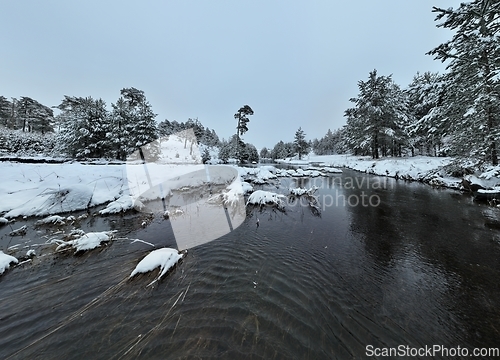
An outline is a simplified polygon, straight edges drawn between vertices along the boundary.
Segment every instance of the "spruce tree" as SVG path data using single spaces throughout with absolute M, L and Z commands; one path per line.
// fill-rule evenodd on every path
M 294 149 L 297 154 L 298 154 L 299 158 L 300 161 L 302 157 L 302 155 L 308 154 L 307 153 L 309 148 L 309 144 L 308 143 L 305 139 L 305 134 L 303 130 L 299 127 L 295 134 L 294 143 Z
M 500 14 L 500 2 L 487 0 L 477 0 L 461 4 L 456 10 L 450 9 L 433 8 L 433 12 L 437 13 L 436 21 L 442 21 L 436 26 L 453 30 L 454 34 L 450 40 L 440 45 L 427 54 L 434 55 L 435 59 L 448 62 L 447 68 L 448 72 L 445 79 L 447 91 L 443 107 L 443 116 L 449 120 L 454 150 L 458 154 L 480 156 L 489 161 L 494 165 L 498 164 L 498 156 L 497 151 L 499 135 L 500 109 L 500 96 L 498 75 L 500 68 L 500 56 L 498 14 Z

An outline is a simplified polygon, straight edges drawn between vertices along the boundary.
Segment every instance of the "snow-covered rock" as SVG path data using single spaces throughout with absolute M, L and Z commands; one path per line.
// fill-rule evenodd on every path
M 136 208 L 140 210 L 144 208 L 144 204 L 138 200 L 134 200 L 131 196 L 125 195 L 110 203 L 103 209 L 99 211 L 99 214 L 104 215 L 111 214 L 115 214 L 123 212 Z
M 13 263 L 17 264 L 18 262 L 17 258 L 14 257 L 10 255 L 5 254 L 4 252 L 0 250 L 0 275 L 10 268 L 10 264 Z
M 178 250 L 170 248 L 162 248 L 153 251 L 144 257 L 137 265 L 130 275 L 130 278 L 140 273 L 146 273 L 152 271 L 160 266 L 160 272 L 158 276 L 151 284 L 157 281 L 171 269 L 183 256 L 183 254 L 179 253 Z
M 64 225 L 66 220 L 65 218 L 58 215 L 52 215 L 36 222 L 35 224 L 38 225 L 50 224 L 59 225 Z
M 315 186 L 312 187 L 308 189 L 302 188 L 289 188 L 291 195 L 299 196 L 306 195 L 311 195 L 319 188 Z
M 75 252 L 90 250 L 94 249 L 98 247 L 103 243 L 111 240 L 115 231 L 109 231 L 107 232 L 93 232 L 84 234 L 80 236 L 73 240 L 62 242 L 59 245 L 56 249 L 56 251 L 64 247 L 71 246 L 75 249 Z
M 8 224 L 9 221 L 7 221 L 9 220 L 3 217 L 0 217 L 0 226 L 2 226 Z
M 245 194 L 253 192 L 253 186 L 247 182 L 243 181 L 244 182 L 241 182 L 243 193 Z
M 266 191 L 262 190 L 257 190 L 250 195 L 248 199 L 247 204 L 260 205 L 272 204 L 282 208 L 283 204 L 283 199 L 286 198 L 284 195 Z
M 10 232 L 9 235 L 12 236 L 22 236 L 26 235 L 27 231 L 27 226 L 25 225 L 21 227 Z

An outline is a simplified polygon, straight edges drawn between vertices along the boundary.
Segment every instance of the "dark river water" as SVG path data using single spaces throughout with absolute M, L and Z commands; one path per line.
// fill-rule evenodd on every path
M 346 170 L 341 176 L 311 179 L 282 179 L 280 188 L 264 186 L 285 193 L 289 186 L 319 186 L 317 194 L 321 210 L 321 217 L 305 206 L 288 204 L 284 213 L 266 207 L 249 209 L 244 223 L 232 232 L 214 241 L 191 249 L 175 269 L 154 286 L 146 286 L 155 278 L 156 272 L 127 279 L 137 263 L 153 249 L 150 245 L 130 240 L 138 238 L 161 247 L 176 247 L 170 222 L 158 217 L 146 228 L 141 228 L 142 214 L 88 219 L 80 225 L 86 230 L 119 229 L 118 238 L 107 246 L 76 256 L 68 252 L 54 254 L 54 248 L 39 251 L 33 262 L 13 268 L 0 276 L 0 359 L 172 359 L 187 358 L 220 359 L 337 359 L 366 358 L 367 345 L 376 348 L 407 346 L 413 348 L 440 345 L 450 348 L 500 347 L 500 209 L 472 202 L 470 197 L 451 190 L 435 189 L 427 185 L 365 175 Z M 31 229 L 25 237 L 9 238 L 2 229 L 0 244 L 2 251 L 17 243 L 46 242 L 45 234 L 55 229 Z

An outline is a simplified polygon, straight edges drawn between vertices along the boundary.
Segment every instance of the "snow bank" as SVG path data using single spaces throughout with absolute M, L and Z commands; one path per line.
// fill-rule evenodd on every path
M 0 275 L 10 268 L 10 264 L 13 263 L 17 264 L 18 262 L 17 258 L 14 257 L 6 254 L 2 251 L 0 249 Z
M 111 231 L 107 232 L 98 232 L 84 233 L 79 236 L 76 239 L 60 243 L 60 244 L 56 249 L 56 251 L 64 247 L 71 246 L 75 248 L 75 252 L 90 250 L 100 247 L 102 243 L 110 241 L 115 231 Z
M 248 199 L 247 204 L 259 205 L 263 205 L 270 204 L 276 205 L 279 207 L 284 207 L 283 200 L 285 197 L 284 195 L 266 191 L 262 190 L 257 190 L 250 195 Z
M 43 216 L 72 211 L 85 209 L 90 206 L 100 205 L 118 198 L 124 187 L 124 166 L 118 165 L 86 165 L 78 163 L 50 164 L 35 164 L 0 162 L 0 173 L 2 173 L 2 180 L 0 184 L 0 213 L 6 213 L 5 218 L 21 216 Z
M 130 279 L 137 274 L 142 273 L 146 273 L 152 271 L 160 266 L 160 272 L 158 276 L 150 285 L 157 281 L 171 269 L 183 256 L 183 254 L 180 254 L 177 249 L 167 248 L 162 248 L 153 251 L 144 257 L 137 265 L 130 275 Z
M 461 181 L 447 174 L 443 168 L 452 163 L 455 159 L 448 157 L 433 157 L 423 156 L 396 158 L 384 158 L 375 160 L 368 156 L 338 155 L 324 155 L 322 156 L 311 156 L 311 162 L 324 163 L 329 165 L 329 167 L 343 167 L 370 174 L 393 177 L 407 180 L 422 181 L 437 186 L 442 186 L 459 189 Z M 326 168 L 322 171 L 326 171 Z
M 34 197 L 30 199 L 25 203 L 6 213 L 5 217 L 9 218 L 20 216 L 43 216 L 52 214 L 61 213 L 84 209 L 88 208 L 91 202 L 93 192 L 91 188 L 86 185 L 76 184 L 68 187 L 55 190 L 51 189 L 46 189 Z

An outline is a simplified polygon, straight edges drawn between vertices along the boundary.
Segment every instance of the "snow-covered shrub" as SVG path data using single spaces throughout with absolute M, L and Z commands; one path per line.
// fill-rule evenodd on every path
M 51 156 L 58 155 L 56 148 L 56 136 L 52 133 L 47 133 L 43 134 L 36 132 L 24 132 L 21 130 L 13 130 L 4 128 L 0 128 L 0 155 L 9 156 L 15 155 L 18 156 L 25 156 L 42 155 Z

